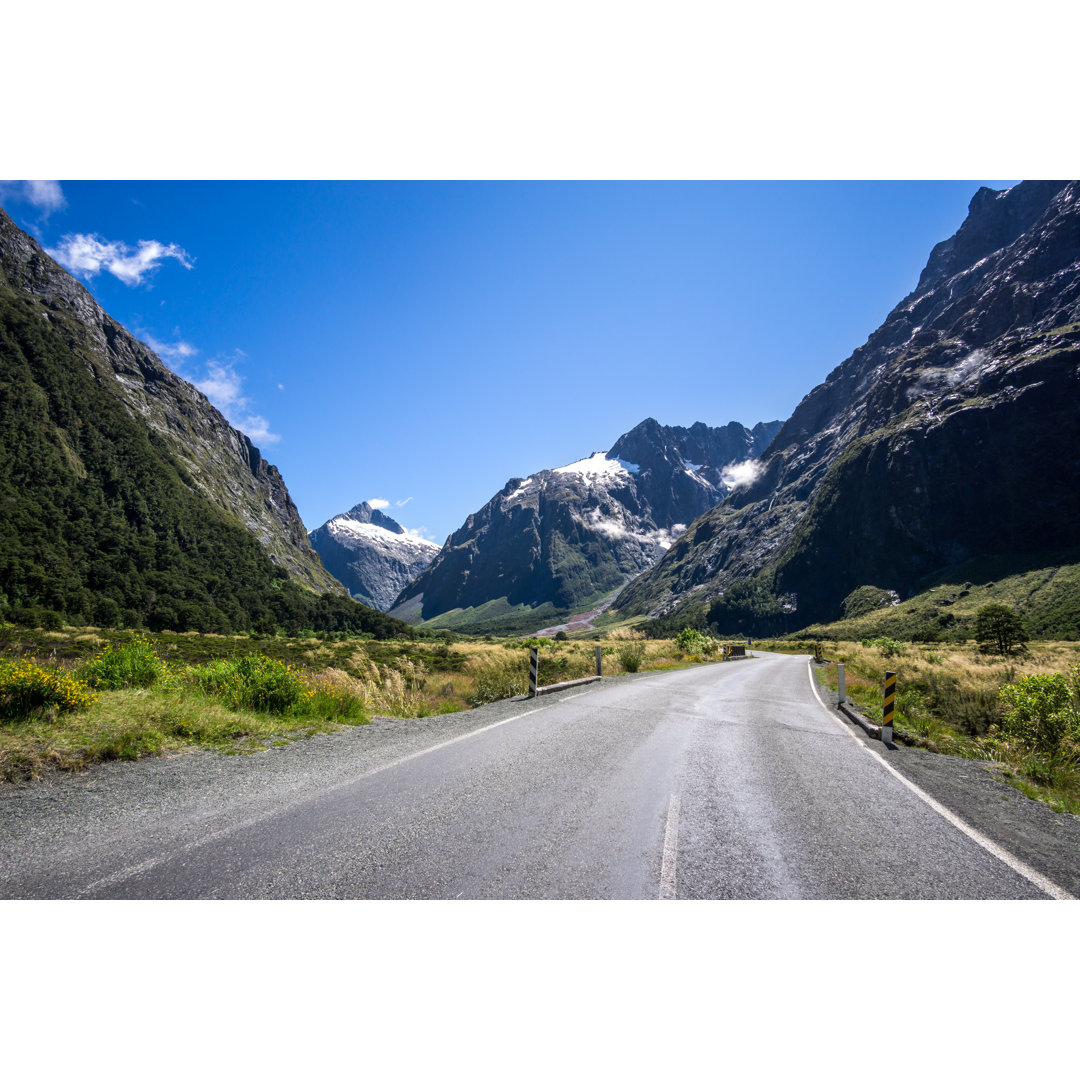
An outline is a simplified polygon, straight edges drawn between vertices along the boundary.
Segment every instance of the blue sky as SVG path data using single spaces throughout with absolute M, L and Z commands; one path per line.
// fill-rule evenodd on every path
M 441 542 L 512 477 L 567 463 L 609 445 L 646 416 L 672 426 L 786 419 L 804 395 L 861 344 L 916 282 L 932 246 L 958 228 L 979 181 L 827 182 L 60 182 L 31 189 L 11 182 L 0 188 L 4 208 L 89 287 L 104 308 L 212 399 L 278 465 L 309 530 L 363 499 L 380 499 L 403 525 Z

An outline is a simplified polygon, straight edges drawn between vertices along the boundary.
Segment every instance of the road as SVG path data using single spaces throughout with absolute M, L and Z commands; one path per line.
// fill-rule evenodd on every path
M 245 757 L 196 754 L 105 768 L 0 793 L 0 897 L 19 898 L 766 899 L 1047 898 L 1065 891 L 951 819 L 862 741 L 816 696 L 806 657 L 761 654 L 745 661 L 613 679 L 537 699 L 505 702 L 449 717 L 378 721 L 363 728 Z

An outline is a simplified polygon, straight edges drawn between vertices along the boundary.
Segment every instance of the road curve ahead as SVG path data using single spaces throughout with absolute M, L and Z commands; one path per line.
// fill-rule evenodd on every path
M 815 695 L 806 657 L 760 654 L 746 661 L 610 680 L 531 701 L 506 702 L 449 718 L 385 722 L 320 740 L 317 769 L 302 745 L 226 761 L 203 753 L 148 766 L 158 786 L 135 785 L 142 762 L 108 773 L 107 798 L 94 778 L 49 782 L 36 792 L 6 792 L 0 804 L 0 896 L 24 898 L 494 898 L 763 899 L 1044 898 L 1049 894 L 947 820 L 860 744 Z

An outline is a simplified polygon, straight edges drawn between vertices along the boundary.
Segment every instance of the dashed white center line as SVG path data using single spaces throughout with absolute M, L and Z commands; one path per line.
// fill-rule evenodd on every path
M 664 846 L 660 879 L 659 900 L 676 899 L 676 875 L 678 822 L 680 807 L 680 796 L 674 793 L 670 797 L 664 840 Z

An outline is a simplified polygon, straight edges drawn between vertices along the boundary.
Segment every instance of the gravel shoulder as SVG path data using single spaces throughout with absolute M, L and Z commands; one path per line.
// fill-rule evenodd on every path
M 870 750 L 977 831 L 1076 897 L 1080 899 L 1080 816 L 1057 812 L 1008 785 L 998 765 L 935 753 L 897 743 L 889 747 L 874 739 L 839 711 L 837 693 L 819 685 L 817 690 L 838 720 Z

